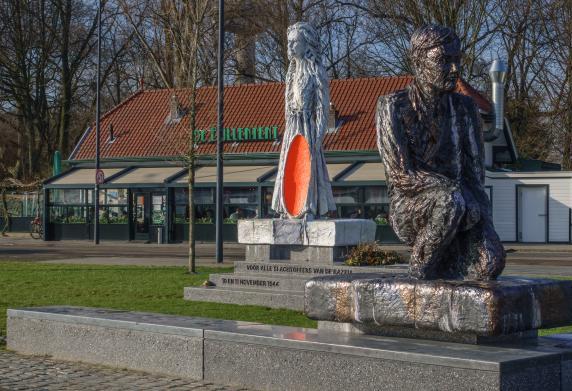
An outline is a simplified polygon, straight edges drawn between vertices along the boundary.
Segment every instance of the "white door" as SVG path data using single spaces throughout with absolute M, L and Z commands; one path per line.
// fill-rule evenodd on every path
M 541 187 L 519 187 L 519 241 L 524 242 L 546 242 L 547 218 L 547 188 L 543 186 Z

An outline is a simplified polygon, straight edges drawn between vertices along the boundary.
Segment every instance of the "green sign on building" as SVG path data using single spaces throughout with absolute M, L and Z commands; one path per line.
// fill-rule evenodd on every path
M 224 128 L 223 137 L 223 142 L 261 141 L 278 140 L 278 125 L 272 125 L 270 126 L 259 126 L 240 128 Z M 207 143 L 216 141 L 216 126 L 209 129 L 196 129 L 194 132 L 194 138 L 196 143 Z

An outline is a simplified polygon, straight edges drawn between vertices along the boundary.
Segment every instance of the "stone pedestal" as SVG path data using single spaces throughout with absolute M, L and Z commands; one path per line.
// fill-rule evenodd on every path
M 342 262 L 350 249 L 361 243 L 374 241 L 376 226 L 374 222 L 360 219 L 307 221 L 288 219 L 257 219 L 253 220 L 238 220 L 238 242 L 246 245 L 246 256 L 244 262 L 236 262 L 234 274 L 211 274 L 209 280 L 215 285 L 210 287 L 185 287 L 185 299 L 199 301 L 211 301 L 228 303 L 261 305 L 276 308 L 288 308 L 301 311 L 304 307 L 304 285 L 312 277 L 322 275 L 334 275 L 351 274 L 357 271 L 382 272 L 403 272 L 406 268 L 355 268 L 344 266 Z
M 238 242 L 246 244 L 294 245 L 317 246 L 321 247 L 344 246 L 354 246 L 360 243 L 375 240 L 376 225 L 373 221 L 362 219 L 340 219 L 304 221 L 295 219 L 255 219 L 251 220 L 238 220 Z
M 534 337 L 537 329 L 569 325 L 572 321 L 572 281 L 539 279 L 505 278 L 495 281 L 480 282 L 474 281 L 414 280 L 404 276 L 339 276 L 317 277 L 307 282 L 305 290 L 305 311 L 309 317 L 321 321 L 349 323 L 354 326 L 345 326 L 348 331 L 357 330 L 372 334 L 444 340 L 471 343 L 486 343 Z M 330 324 L 322 324 L 324 328 L 336 328 Z

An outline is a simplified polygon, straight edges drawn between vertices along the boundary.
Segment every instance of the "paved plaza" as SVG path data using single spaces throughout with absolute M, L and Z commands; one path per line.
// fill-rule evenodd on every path
M 100 390 L 112 391 L 143 390 L 179 390 L 208 391 L 237 391 L 246 389 L 213 384 L 207 382 L 161 376 L 126 370 L 122 370 L 78 363 L 73 363 L 53 360 L 47 357 L 18 355 L 4 350 L 0 350 L 0 391 L 33 390 Z

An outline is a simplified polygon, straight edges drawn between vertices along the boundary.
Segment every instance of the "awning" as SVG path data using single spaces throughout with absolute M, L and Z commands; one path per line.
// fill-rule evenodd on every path
M 384 165 L 381 163 L 364 163 L 357 166 L 345 174 L 344 174 L 342 178 L 339 178 L 338 182 L 347 182 L 370 181 L 386 181 Z
M 95 169 L 73 169 L 59 177 L 57 177 L 53 180 L 49 180 L 46 184 L 51 187 L 61 185 L 67 186 L 72 185 L 84 186 L 95 185 Z M 102 168 L 106 179 L 107 178 L 125 169 L 123 168 Z
M 255 183 L 259 179 L 275 169 L 275 166 L 267 165 L 263 166 L 223 166 L 223 178 L 225 183 Z M 195 183 L 216 183 L 216 166 L 202 166 L 195 170 Z M 188 182 L 188 175 L 184 175 L 173 182 L 179 184 Z
M 163 185 L 168 178 L 182 171 L 182 167 L 141 167 L 130 170 L 114 179 L 105 183 L 106 187 L 113 185 L 123 186 L 128 185 L 148 186 L 151 185 Z

